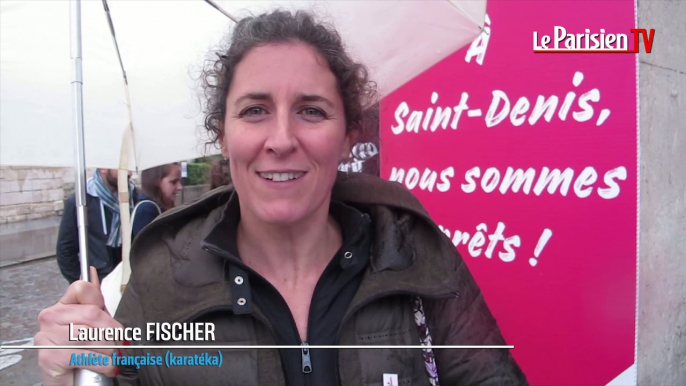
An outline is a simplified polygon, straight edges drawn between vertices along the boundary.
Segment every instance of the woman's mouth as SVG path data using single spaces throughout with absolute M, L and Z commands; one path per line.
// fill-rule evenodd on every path
M 259 172 L 258 174 L 263 178 L 271 181 L 280 182 L 294 180 L 300 178 L 306 174 L 305 172 Z

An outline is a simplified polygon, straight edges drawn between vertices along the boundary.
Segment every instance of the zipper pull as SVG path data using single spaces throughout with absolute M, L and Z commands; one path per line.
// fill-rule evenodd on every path
M 301 349 L 302 355 L 302 372 L 306 374 L 308 374 L 312 372 L 312 366 L 311 362 L 310 351 L 308 347 L 306 346 L 309 346 L 307 342 L 302 342 L 302 344 L 303 348 Z

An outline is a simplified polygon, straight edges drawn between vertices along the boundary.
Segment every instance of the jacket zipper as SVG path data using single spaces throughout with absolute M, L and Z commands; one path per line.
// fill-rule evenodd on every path
M 308 374 L 312 372 L 312 367 L 311 362 L 310 351 L 308 347 L 309 346 L 307 342 L 302 342 L 302 346 L 303 348 L 301 349 L 302 355 L 302 371 L 304 374 Z
M 341 321 L 337 334 L 337 341 L 340 341 L 340 335 L 343 327 L 348 320 L 360 309 L 365 306 L 385 297 L 398 295 L 417 296 L 429 299 L 448 299 L 455 296 L 457 292 L 452 292 L 444 295 L 430 296 L 408 291 L 388 291 L 369 298 L 354 307 L 350 312 L 346 313 Z M 298 337 L 299 344 L 303 347 L 301 350 L 301 369 L 304 374 L 309 374 L 313 371 L 311 360 L 311 354 L 308 342 L 302 341 L 299 337 L 299 333 L 293 315 L 289 312 L 291 323 Z M 202 248 L 207 251 L 229 259 L 233 259 L 233 257 L 221 250 L 206 246 Z M 267 326 L 275 342 L 276 342 L 276 336 L 270 324 L 266 320 L 253 316 Z M 262 276 L 241 262 L 238 262 L 246 269 L 260 278 Z M 335 363 L 335 372 L 339 375 L 339 365 L 338 360 Z M 262 278 L 274 290 L 278 295 L 278 290 L 266 280 Z M 202 313 L 196 314 L 195 318 L 211 310 L 204 310 Z M 308 386 L 311 382 L 311 377 L 306 377 Z M 308 319 L 308 331 L 311 324 Z
M 304 374 L 310 374 L 312 371 L 311 354 L 310 349 L 306 346 L 309 346 L 308 342 L 303 341 L 301 344 L 304 348 L 302 350 L 302 370 Z M 310 308 L 308 312 L 308 323 L 307 332 L 308 338 L 310 337 L 309 330 L 312 325 L 311 319 L 312 313 L 312 304 L 310 304 Z M 356 240 L 359 238 L 359 234 L 361 227 L 357 227 L 357 230 L 353 236 L 349 240 Z M 344 243 L 341 247 L 341 250 L 345 250 L 349 247 L 350 241 L 348 243 Z M 338 367 L 338 361 L 335 361 L 335 373 L 339 378 Z M 313 292 L 313 294 L 317 292 L 320 282 L 318 281 Z M 306 376 L 306 384 L 309 385 L 311 384 L 311 378 Z M 368 218 L 369 216 L 363 213 L 363 218 Z M 295 322 L 291 313 L 291 318 L 295 326 Z M 324 271 L 325 273 L 328 266 L 327 266 Z M 336 335 L 340 335 L 340 332 Z
M 299 343 L 302 346 L 301 351 L 301 356 L 302 364 L 301 369 L 304 374 L 310 374 L 312 371 L 311 356 L 308 342 L 303 341 Z M 197 313 L 181 321 L 181 323 L 189 322 L 209 313 L 222 310 L 229 311 L 233 308 L 229 306 L 214 306 Z M 275 342 L 276 342 L 276 335 L 272 327 L 267 320 L 254 314 L 254 318 L 266 326 Z M 306 385 L 311 385 L 311 378 L 306 375 Z M 292 325 L 295 326 L 295 322 L 291 314 Z M 336 362 L 336 370 L 338 370 L 338 365 Z
M 299 344 L 303 347 L 301 350 L 301 369 L 304 374 L 308 374 L 312 373 L 311 355 L 308 343 L 300 339 L 295 320 L 291 312 L 289 314 L 291 325 L 294 329 Z M 273 291 L 281 296 L 281 300 L 285 303 L 285 301 L 274 286 L 255 271 L 241 262 L 235 262 L 240 264 L 242 268 L 259 277 L 270 286 Z M 234 260 L 234 258 L 230 255 L 221 250 L 206 246 L 202 248 L 207 251 L 228 259 Z M 276 335 L 272 327 L 266 319 L 252 315 L 266 326 L 272 335 L 272 339 L 276 342 Z M 308 386 L 311 382 L 309 377 L 306 378 Z M 308 331 L 310 325 L 308 320 Z

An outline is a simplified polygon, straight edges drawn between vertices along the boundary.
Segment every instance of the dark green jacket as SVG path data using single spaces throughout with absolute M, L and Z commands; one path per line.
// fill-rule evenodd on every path
M 411 296 L 422 297 L 433 345 L 504 345 L 504 340 L 470 272 L 452 244 L 438 228 L 415 197 L 399 184 L 363 174 L 355 174 L 348 177 L 340 177 L 333 189 L 333 198 L 371 215 L 374 240 L 371 261 L 362 283 L 343 320 L 339 337 L 341 345 L 415 345 L 419 343 L 419 334 L 414 319 Z M 140 233 L 132 249 L 132 276 L 115 317 L 125 326 L 145 328 L 147 322 L 214 322 L 216 327 L 216 341 L 193 343 L 221 345 L 273 345 L 274 341 L 264 314 L 256 306 L 251 314 L 237 315 L 232 313 L 231 288 L 225 277 L 225 260 L 201 249 L 201 242 L 219 219 L 233 188 L 226 186 L 212 191 L 191 204 L 166 212 Z M 122 367 L 118 380 L 120 385 L 255 385 L 286 386 L 277 350 L 222 350 L 223 362 L 221 367 L 187 367 L 143 366 L 139 369 Z M 341 386 L 382 385 L 383 373 L 398 374 L 399 385 L 429 385 L 421 350 L 415 349 L 340 349 L 339 354 L 339 373 Z M 525 377 L 507 349 L 435 349 L 439 378 L 442 385 L 525 385 Z M 137 347 L 127 350 L 129 355 L 165 355 L 167 350 Z M 171 350 L 178 355 L 193 355 L 203 350 Z M 164 345 L 166 342 L 140 342 L 146 344 Z

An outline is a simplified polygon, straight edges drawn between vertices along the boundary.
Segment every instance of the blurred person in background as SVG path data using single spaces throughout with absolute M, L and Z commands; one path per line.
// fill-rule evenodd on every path
M 95 267 L 101 280 L 115 268 L 122 261 L 121 236 L 121 227 L 118 194 L 118 169 L 96 169 L 94 176 L 88 179 L 86 185 L 86 200 L 88 232 L 88 256 L 91 265 Z M 56 249 L 57 262 L 63 276 L 71 283 L 80 278 L 79 248 L 75 193 L 65 201 L 63 217 L 60 224 Z M 151 199 L 140 191 L 129 181 L 130 206 L 135 207 L 139 202 Z M 147 216 L 142 210 L 140 214 Z M 143 226 L 143 221 L 138 222 Z
M 231 183 L 231 179 L 229 167 L 227 158 L 213 161 L 211 166 L 210 173 L 210 188 L 211 190 L 221 186 L 227 185 Z
M 150 223 L 160 214 L 174 207 L 177 199 L 178 194 L 183 188 L 181 181 L 181 166 L 177 163 L 170 163 L 141 171 L 141 188 L 151 199 L 141 201 L 134 210 L 132 229 L 132 238 L 134 239 L 142 229 Z

